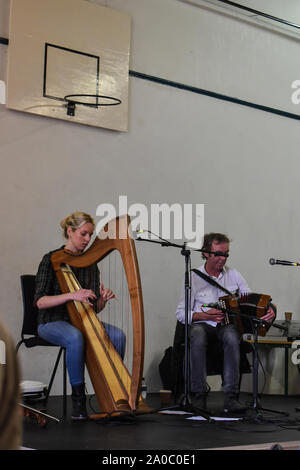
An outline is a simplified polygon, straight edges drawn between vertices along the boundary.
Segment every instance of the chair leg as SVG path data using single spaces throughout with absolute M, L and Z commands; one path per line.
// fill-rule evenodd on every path
M 243 374 L 244 373 L 240 372 L 239 383 L 239 393 L 240 395 L 241 384 L 243 376 Z
M 45 405 L 47 404 L 48 400 L 51 390 L 52 386 L 56 373 L 57 369 L 60 359 L 62 353 L 64 348 L 61 347 L 58 354 L 53 371 L 51 377 L 47 391 L 45 397 L 44 401 Z
M 64 348 L 63 361 L 63 416 L 65 417 L 67 414 L 67 377 L 66 358 L 66 351 Z
M 19 341 L 16 346 L 16 353 L 17 353 L 21 345 L 24 341 L 23 339 Z

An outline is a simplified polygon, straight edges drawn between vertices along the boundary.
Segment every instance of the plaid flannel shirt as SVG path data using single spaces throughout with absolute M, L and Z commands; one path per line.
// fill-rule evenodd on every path
M 62 247 L 57 250 L 51 251 L 45 255 L 40 263 L 36 276 L 35 287 L 34 306 L 40 298 L 44 296 L 53 296 L 62 294 L 55 272 L 54 272 L 51 260 L 51 256 L 54 252 L 64 248 Z M 82 288 L 91 289 L 97 297 L 95 301 L 95 306 L 96 308 L 96 303 L 100 297 L 100 274 L 97 264 L 84 268 L 73 268 L 73 271 Z M 63 304 L 50 309 L 42 309 L 38 311 L 38 325 L 41 324 L 59 320 L 70 321 L 66 304 Z

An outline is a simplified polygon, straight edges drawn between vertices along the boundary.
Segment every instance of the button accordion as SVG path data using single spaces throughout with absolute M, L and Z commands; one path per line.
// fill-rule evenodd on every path
M 241 334 L 248 333 L 254 333 L 253 318 L 257 318 L 259 319 L 265 315 L 271 303 L 272 298 L 268 295 L 256 293 L 247 293 L 239 296 L 234 294 L 232 295 L 228 295 L 218 298 L 222 308 L 228 311 L 225 313 L 224 324 L 234 324 Z M 272 323 L 264 325 L 260 325 L 258 332 L 259 336 L 265 336 Z

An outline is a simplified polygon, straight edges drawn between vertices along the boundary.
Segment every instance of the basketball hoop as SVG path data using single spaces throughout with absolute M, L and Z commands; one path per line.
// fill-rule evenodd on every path
M 76 105 L 81 105 L 96 108 L 106 106 L 115 106 L 121 104 L 121 100 L 113 97 L 101 95 L 83 94 L 73 94 L 69 95 L 66 95 L 63 100 L 67 102 L 66 108 L 67 106 L 67 115 L 71 116 L 75 116 L 75 111 Z M 94 98 L 95 102 L 88 101 L 92 98 Z M 101 99 L 103 101 L 98 101 Z M 85 101 L 84 99 L 88 99 Z

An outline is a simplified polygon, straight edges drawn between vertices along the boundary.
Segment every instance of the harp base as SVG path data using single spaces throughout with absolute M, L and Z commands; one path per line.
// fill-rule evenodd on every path
M 122 411 L 122 409 L 115 410 L 111 412 L 105 412 L 93 414 L 89 415 L 89 419 L 97 421 L 98 420 L 117 417 L 126 416 L 126 415 L 131 416 L 136 416 L 149 413 L 152 413 L 156 411 L 148 406 L 146 402 L 141 398 L 140 397 L 137 408 L 135 410 L 125 409 L 125 407 Z
M 98 421 L 102 419 L 115 418 L 121 417 L 132 416 L 132 417 L 141 415 L 149 413 L 153 413 L 157 410 L 153 410 L 153 409 L 148 407 L 148 405 L 144 404 L 144 405 L 135 410 L 127 411 L 129 410 L 118 410 L 111 413 L 96 413 L 89 415 L 89 419 L 92 421 Z

